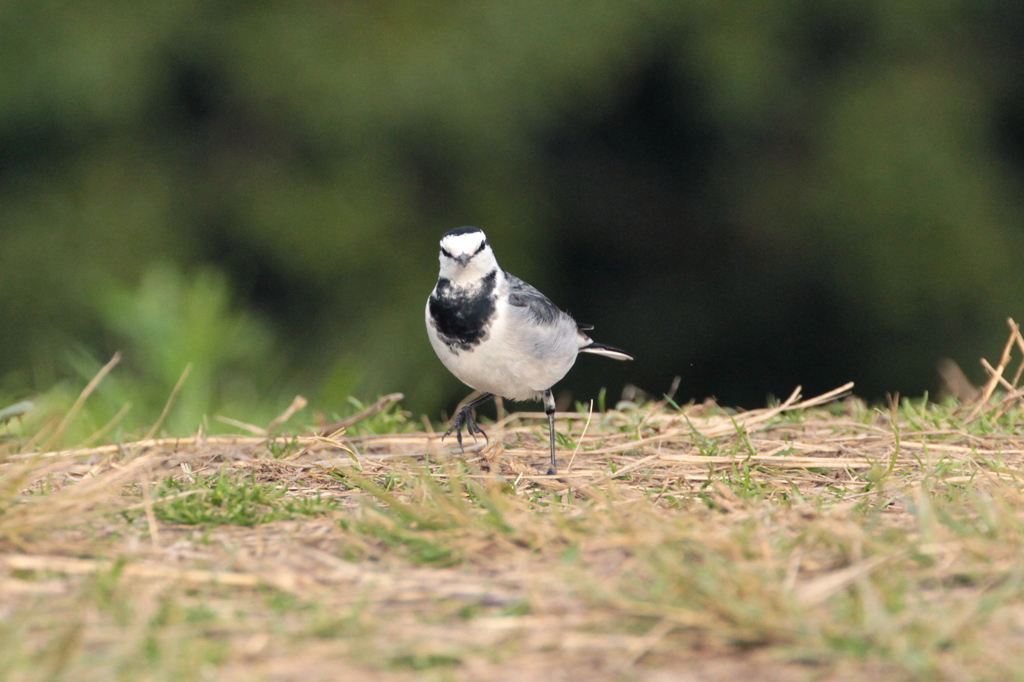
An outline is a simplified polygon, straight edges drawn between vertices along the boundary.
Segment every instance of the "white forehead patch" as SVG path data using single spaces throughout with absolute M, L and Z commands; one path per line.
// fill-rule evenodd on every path
M 481 231 L 475 231 L 461 234 L 446 236 L 441 241 L 441 247 L 454 256 L 458 256 L 464 254 L 474 254 L 486 239 L 485 234 Z

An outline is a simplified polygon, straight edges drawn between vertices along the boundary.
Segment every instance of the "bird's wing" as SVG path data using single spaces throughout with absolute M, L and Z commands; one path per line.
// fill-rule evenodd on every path
M 509 303 L 513 306 L 524 309 L 534 322 L 544 325 L 553 324 L 562 317 L 567 315 L 562 311 L 537 289 L 511 274 L 506 273 L 509 290 Z

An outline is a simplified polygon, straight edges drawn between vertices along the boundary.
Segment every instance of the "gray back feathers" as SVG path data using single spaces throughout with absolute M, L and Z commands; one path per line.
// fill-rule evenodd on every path
M 505 272 L 505 278 L 508 284 L 509 302 L 514 307 L 523 308 L 530 319 L 534 322 L 541 325 L 551 325 L 561 318 L 568 318 L 569 316 L 563 312 L 538 290 L 510 273 Z

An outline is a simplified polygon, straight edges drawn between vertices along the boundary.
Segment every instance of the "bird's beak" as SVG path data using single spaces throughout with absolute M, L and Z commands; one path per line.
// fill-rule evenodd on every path
M 462 267 L 466 267 L 471 258 L 471 256 L 467 254 L 463 254 L 456 257 L 456 259 Z

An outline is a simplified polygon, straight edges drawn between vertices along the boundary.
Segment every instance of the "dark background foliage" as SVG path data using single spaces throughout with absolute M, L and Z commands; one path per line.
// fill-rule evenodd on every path
M 750 407 L 801 384 L 811 393 L 854 379 L 863 397 L 937 389 L 936 361 L 951 356 L 976 377 L 977 357 L 997 353 L 1008 315 L 1021 318 L 1024 139 L 1024 11 L 1008 0 L 686 2 L 452 1 L 441 7 L 413 2 L 9 1 L 0 8 L 0 372 L 5 393 L 15 398 L 92 370 L 115 348 L 126 351 L 121 389 L 138 403 L 139 419 L 156 414 L 187 364 L 194 365 L 176 428 L 187 429 L 203 413 L 277 411 L 284 396 L 300 390 L 324 410 L 341 410 L 347 396 L 403 390 L 411 408 L 439 415 L 465 392 L 432 355 L 424 334 L 422 308 L 436 275 L 437 239 L 448 229 L 470 223 L 486 230 L 503 266 L 542 289 L 581 320 L 596 325 L 595 338 L 635 353 L 630 365 L 584 357 L 564 383 L 564 395 L 582 399 L 632 383 L 658 395 L 680 374 L 680 400 L 710 397 Z

